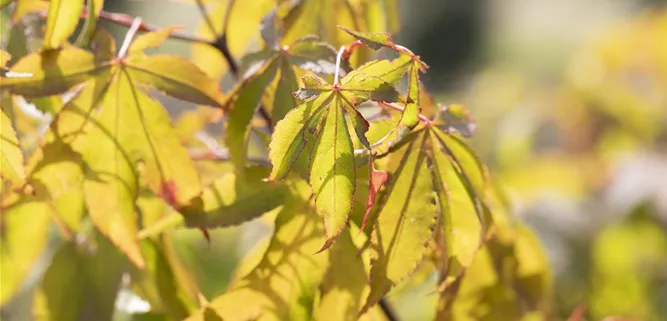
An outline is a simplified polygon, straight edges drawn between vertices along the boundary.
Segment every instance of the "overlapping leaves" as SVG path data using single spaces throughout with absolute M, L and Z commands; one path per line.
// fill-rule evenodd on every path
M 47 50 L 24 57 L 12 67 L 12 71 L 33 75 L 29 77 L 1 79 L 0 89 L 28 97 L 35 97 L 60 94 L 73 89 L 77 95 L 65 105 L 52 124 L 42 143 L 43 149 L 33 156 L 28 166 L 31 175 L 44 181 L 35 180 L 34 185 L 45 187 L 40 192 L 48 193 L 53 198 L 61 192 L 51 180 L 56 179 L 74 185 L 67 188 L 83 190 L 84 200 L 90 217 L 99 230 L 113 241 L 137 266 L 143 266 L 144 262 L 135 236 L 137 232 L 135 203 L 140 182 L 173 206 L 180 207 L 201 192 L 197 174 L 187 152 L 174 132 L 167 114 L 160 104 L 148 95 L 146 85 L 178 98 L 219 107 L 223 102 L 222 94 L 217 90 L 217 84 L 183 58 L 162 55 L 148 56 L 141 51 L 148 47 L 159 45 L 170 33 L 158 32 L 141 35 L 127 48 L 122 48 L 117 58 L 115 44 L 109 36 L 102 32 L 96 36 L 94 47 L 99 49 L 96 55 L 75 47 L 65 46 L 61 49 Z M 52 146 L 69 149 L 71 157 L 60 162 L 64 167 L 69 163 L 77 166 L 53 168 L 51 157 L 63 155 L 45 153 Z M 69 199 L 68 210 L 77 204 L 80 198 Z M 51 165 L 50 171 L 59 175 L 39 175 L 46 169 Z M 63 211 L 62 215 L 69 215 L 72 211 Z

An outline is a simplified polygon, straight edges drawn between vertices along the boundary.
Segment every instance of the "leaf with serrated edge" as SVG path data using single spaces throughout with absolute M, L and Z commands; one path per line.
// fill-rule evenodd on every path
M 420 122 L 418 117 L 420 112 L 419 103 L 419 66 L 417 62 L 413 62 L 409 70 L 408 75 L 408 93 L 405 108 L 402 114 L 401 120 L 401 124 L 406 126 L 411 129 L 415 127 Z
M 14 187 L 19 188 L 26 182 L 26 174 L 24 168 L 24 159 L 23 154 L 20 148 L 18 139 L 8 116 L 2 111 L 0 111 L 0 139 L 2 142 L 0 145 L 0 177 L 5 180 L 9 181 Z
M 373 33 L 365 32 L 353 31 L 341 26 L 338 26 L 339 28 L 361 41 L 372 49 L 377 50 L 383 47 L 393 47 L 394 43 L 390 40 L 392 36 L 388 33 Z
M 310 173 L 310 183 L 314 192 L 317 212 L 324 217 L 324 223 L 327 241 L 322 250 L 331 246 L 348 222 L 351 211 L 355 185 L 355 169 L 352 142 L 344 119 L 341 97 L 337 95 L 331 105 L 327 117 L 316 141 Z
M 83 82 L 91 76 L 107 71 L 111 63 L 97 64 L 93 55 L 87 51 L 73 47 L 66 48 L 68 49 L 53 50 L 30 54 L 17 62 L 12 68 L 12 72 L 19 73 L 31 74 L 31 77 L 0 78 L 0 90 L 7 90 L 14 94 L 29 97 L 36 97 L 47 96 L 64 93 L 75 85 Z
M 260 101 L 266 87 L 275 77 L 277 69 L 276 63 L 272 62 L 262 71 L 245 81 L 238 87 L 238 91 L 229 107 L 228 120 L 225 125 L 225 139 L 232 161 L 239 170 L 246 164 L 247 142 L 250 129 L 249 125 Z
M 255 218 L 281 205 L 285 200 L 287 189 L 283 184 L 270 184 L 262 180 L 267 176 L 268 169 L 262 168 L 249 168 L 238 174 L 233 172 L 226 174 L 217 180 L 210 186 L 204 189 L 202 195 L 192 200 L 191 204 L 181 209 L 186 225 L 190 227 L 213 228 L 237 225 Z
M 375 60 L 368 62 L 352 71 L 340 80 L 341 86 L 345 86 L 349 82 L 353 81 L 355 78 L 360 77 L 357 81 L 369 77 L 376 77 L 392 85 L 396 86 L 405 73 L 412 64 L 413 58 L 406 54 L 401 54 L 399 57 L 392 60 Z
M 371 148 L 367 138 L 366 139 L 366 134 L 368 131 L 370 126 L 368 121 L 359 113 L 359 111 L 353 107 L 349 101 L 343 100 L 344 107 L 351 123 L 357 136 L 360 141 L 366 148 L 370 150 Z
M 463 183 L 452 160 L 442 149 L 435 133 L 431 132 L 430 136 L 432 147 L 433 168 L 432 172 L 438 193 L 438 201 L 443 216 L 441 220 L 449 224 L 442 226 L 444 239 L 448 251 L 447 256 L 450 263 L 447 270 L 449 278 L 442 280 L 448 284 L 456 280 L 467 266 L 471 264 L 482 243 L 483 230 L 473 201 L 469 195 L 464 182 Z
M 361 302 L 362 296 L 367 288 L 368 280 L 363 262 L 356 254 L 358 250 L 352 240 L 350 232 L 346 231 L 341 234 L 338 241 L 329 251 L 329 268 L 320 287 L 322 294 L 322 298 L 315 308 L 314 315 L 314 320 L 356 320 L 358 312 L 361 306 Z M 341 268 L 340 264 L 344 262 L 345 267 Z
M 392 154 L 389 161 L 388 170 L 390 176 L 386 193 L 383 197 L 382 205 L 378 211 L 374 229 L 371 235 L 370 253 L 371 257 L 371 291 L 363 308 L 362 313 L 378 302 L 388 291 L 411 273 L 421 261 L 426 250 L 426 243 L 431 237 L 438 213 L 434 200 L 433 181 L 429 173 L 429 165 L 423 151 L 426 137 L 424 131 L 413 134 L 414 139 Z
M 47 203 L 33 198 L 27 198 L 3 208 L 1 217 L 3 229 L 2 238 L 0 242 L 0 269 L 2 273 L 2 282 L 0 282 L 0 307 L 11 300 L 20 288 L 34 266 L 47 243 L 50 219 L 49 214 L 50 209 Z
M 286 177 L 289 171 L 296 161 L 306 144 L 306 137 L 305 132 L 312 129 L 311 122 L 313 115 L 330 103 L 333 98 L 333 94 L 327 94 L 302 104 L 289 112 L 282 120 L 278 122 L 271 137 L 271 141 L 269 145 L 269 158 L 273 166 L 269 179 L 270 181 L 275 182 L 280 181 Z
M 294 95 L 296 97 L 303 100 L 308 99 L 321 94 L 324 92 L 331 91 L 332 87 L 323 79 L 315 75 L 308 75 L 301 78 L 304 86 L 295 92 Z
M 127 59 L 125 63 L 126 69 L 131 76 L 133 81 L 145 84 L 176 98 L 204 105 L 221 107 L 224 103 L 224 95 L 219 91 L 218 83 L 206 75 L 203 71 L 187 60 L 179 56 L 167 55 L 155 55 L 149 56 L 135 55 Z
M 129 46 L 128 51 L 128 55 L 140 54 L 146 49 L 158 47 L 164 43 L 174 31 L 181 29 L 183 28 L 179 26 L 174 26 L 151 32 L 148 32 L 136 37 Z
M 352 93 L 356 104 L 360 103 L 366 100 L 370 100 L 388 102 L 396 102 L 399 98 L 399 94 L 394 87 L 394 86 L 377 77 L 372 76 L 364 77 L 360 76 L 351 79 L 341 86 L 341 91 Z
M 51 0 L 49 6 L 45 36 L 44 34 L 43 47 L 46 49 L 54 49 L 60 47 L 74 31 L 79 22 L 81 12 L 83 8 L 84 1 L 80 0 Z
M 222 320 L 231 321 L 249 320 L 258 316 L 268 320 L 304 320 L 310 317 L 315 291 L 324 276 L 329 262 L 328 251 L 314 256 L 313 255 L 325 240 L 319 217 L 313 212 L 311 207 L 302 200 L 289 200 L 276 218 L 275 231 L 268 248 L 260 261 L 250 272 L 234 283 L 226 293 L 212 300 L 208 306 L 209 313 L 203 309 L 191 316 L 187 321 L 200 321 L 209 320 L 208 316 L 215 315 Z M 243 262 L 239 265 L 247 266 Z

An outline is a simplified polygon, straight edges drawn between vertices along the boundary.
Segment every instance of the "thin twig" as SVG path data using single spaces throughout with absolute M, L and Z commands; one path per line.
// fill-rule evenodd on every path
M 127 51 L 135 35 L 138 30 L 140 25 L 142 24 L 142 20 L 141 17 L 135 17 L 130 27 L 125 36 L 125 38 L 120 49 L 118 53 L 118 59 L 124 59 L 127 53 Z
M 214 47 L 220 51 L 227 62 L 230 70 L 235 78 L 238 78 L 238 72 L 239 68 L 237 62 L 233 57 L 229 49 L 227 42 L 227 35 L 228 27 L 230 19 L 230 15 L 235 3 L 235 0 L 229 0 L 228 3 L 223 22 L 222 34 L 218 36 L 214 43 Z
M 385 316 L 387 320 L 392 321 L 397 321 L 399 320 L 393 309 L 388 302 L 384 296 L 379 302 L 379 306 L 381 310 Z

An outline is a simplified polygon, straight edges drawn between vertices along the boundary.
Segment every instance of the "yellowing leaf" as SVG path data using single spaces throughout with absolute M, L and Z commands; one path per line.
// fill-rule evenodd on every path
M 352 240 L 351 232 L 343 232 L 340 236 L 338 242 L 330 249 L 329 260 L 329 268 L 320 287 L 322 293 L 322 297 L 315 309 L 314 314 L 314 320 L 357 320 L 359 311 L 361 307 L 361 300 L 367 289 L 368 279 L 362 260 L 356 255 L 357 249 Z M 344 268 L 341 264 L 345 264 Z
M 174 31 L 182 28 L 178 26 L 173 26 L 156 31 L 150 32 L 145 33 L 135 38 L 130 45 L 128 49 L 128 54 L 132 55 L 135 54 L 141 54 L 145 49 L 154 48 L 159 46 L 164 43 Z
M 42 280 L 40 288 L 36 291 L 33 312 L 35 320 L 46 321 L 109 320 L 114 313 L 115 303 L 125 265 L 122 255 L 107 240 L 96 233 L 80 245 L 73 241 L 63 244 L 55 254 Z
M 263 181 L 268 171 L 263 168 L 249 168 L 237 173 L 228 173 L 217 180 L 210 186 L 204 189 L 202 195 L 192 200 L 191 204 L 179 210 L 183 215 L 187 226 L 192 227 L 210 228 L 237 225 L 257 217 L 283 204 L 288 188 L 283 184 L 270 184 Z
M 92 76 L 108 71 L 110 64 L 96 64 L 94 56 L 88 52 L 74 47 L 70 47 L 66 49 L 52 50 L 31 54 L 18 61 L 12 68 L 12 72 L 27 75 L 25 76 L 0 79 L 0 90 L 6 89 L 14 94 L 29 97 L 49 96 L 62 93 Z
M 46 31 L 43 42 L 43 47 L 46 49 L 54 49 L 60 47 L 74 31 L 79 21 L 84 2 L 81 0 L 51 0 L 49 5 L 48 16 L 46 27 Z
M 140 56 L 131 56 L 126 63 L 127 70 L 133 81 L 145 84 L 176 98 L 200 104 L 221 107 L 224 103 L 224 98 L 218 87 L 218 83 L 207 76 L 198 68 L 187 60 L 177 56 L 167 55 L 162 55 Z
M 413 133 L 414 138 L 396 152 L 392 153 L 388 168 L 390 175 L 386 192 L 376 215 L 375 227 L 371 234 L 371 269 L 370 276 L 371 291 L 362 310 L 364 312 L 379 301 L 388 291 L 411 273 L 421 261 L 426 249 L 426 243 L 431 237 L 436 221 L 438 212 L 436 208 L 433 181 L 429 174 L 429 168 L 424 151 L 426 139 L 422 132 Z
M 191 316 L 187 321 L 212 320 L 240 321 L 255 318 L 261 320 L 304 320 L 310 317 L 316 288 L 325 274 L 329 259 L 328 252 L 313 255 L 321 246 L 325 239 L 319 218 L 312 210 L 311 206 L 302 200 L 289 200 L 276 219 L 275 232 L 263 257 L 257 266 L 250 272 L 234 283 L 227 292 L 211 301 L 208 306 Z
M 7 180 L 15 187 L 20 187 L 26 182 L 26 176 L 24 168 L 24 162 L 23 153 L 20 148 L 18 139 L 8 116 L 2 111 L 0 114 L 0 176 L 3 180 Z
M 46 203 L 33 198 L 28 198 L 1 209 L 0 223 L 2 227 L 2 234 L 0 234 L 0 269 L 2 273 L 2 282 L 0 282 L 0 307 L 12 299 L 28 276 L 47 243 L 50 222 L 49 213 L 50 209 Z
M 350 217 L 355 186 L 355 169 L 352 144 L 343 113 L 343 109 L 340 101 L 342 97 L 334 97 L 333 106 L 329 108 L 328 114 L 315 144 L 314 157 L 310 173 L 310 183 L 313 189 L 318 213 L 324 217 L 324 224 L 327 241 L 323 248 L 327 248 L 334 242 L 345 227 Z

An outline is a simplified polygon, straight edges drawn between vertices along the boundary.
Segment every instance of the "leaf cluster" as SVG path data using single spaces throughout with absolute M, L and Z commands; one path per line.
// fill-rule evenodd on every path
M 476 132 L 475 122 L 463 105 L 436 105 L 419 80 L 429 67 L 409 49 L 392 42 L 389 33 L 373 32 L 397 29 L 395 1 L 285 1 L 256 11 L 240 11 L 241 3 L 213 8 L 227 17 L 215 42 L 196 41 L 210 51 L 195 48 L 194 60 L 149 52 L 177 33 L 177 27 L 153 30 L 134 18 L 121 45 L 95 23 L 101 17 L 115 17 L 101 11 L 103 1 L 87 1 L 85 15 L 81 1 L 52 0 L 47 4 L 45 32 L 40 49 L 13 61 L 3 49 L 0 53 L 1 65 L 12 62 L 0 79 L 2 98 L 2 192 L 2 269 L 12 277 L 2 284 L 2 305 L 15 294 L 47 244 L 48 227 L 54 222 L 62 239 L 34 297 L 34 316 L 49 320 L 110 319 L 121 284 L 150 305 L 150 311 L 132 316 L 137 319 L 215 320 L 286 319 L 348 320 L 387 318 L 385 294 L 424 268 L 438 275 L 436 319 L 491 318 L 513 320 L 527 315 L 544 316 L 548 311 L 549 271 L 533 236 L 509 215 L 507 205 L 488 170 L 463 140 Z M 172 247 L 175 229 L 197 228 L 209 239 L 209 229 L 238 225 L 254 219 L 266 220 L 274 227 L 272 236 L 242 259 L 229 290 L 208 302 Z M 53 116 L 32 147 L 21 146 L 32 129 L 21 128 L 26 101 Z M 248 28 L 264 45 L 246 54 L 241 43 L 225 42 L 242 18 L 256 23 Z M 173 124 L 155 91 L 201 106 Z M 228 61 L 236 84 L 224 93 L 219 86 L 222 68 L 203 68 L 211 61 Z M 203 139 L 203 126 L 221 121 L 221 135 Z M 78 279 L 67 298 L 59 293 L 71 278 Z M 32 0 L 19 0 L 12 4 L 15 16 Z M 389 58 L 367 59 L 375 49 L 387 51 Z M 339 9 L 333 18 L 314 18 L 330 9 Z M 202 159 L 192 151 L 203 144 L 208 150 Z M 81 18 L 85 21 L 73 44 L 70 40 Z M 237 67 L 230 54 L 245 53 Z M 385 21 L 380 28 L 365 16 Z M 333 27 L 338 24 L 353 25 L 355 30 Z M 336 51 L 332 44 L 348 43 Z

